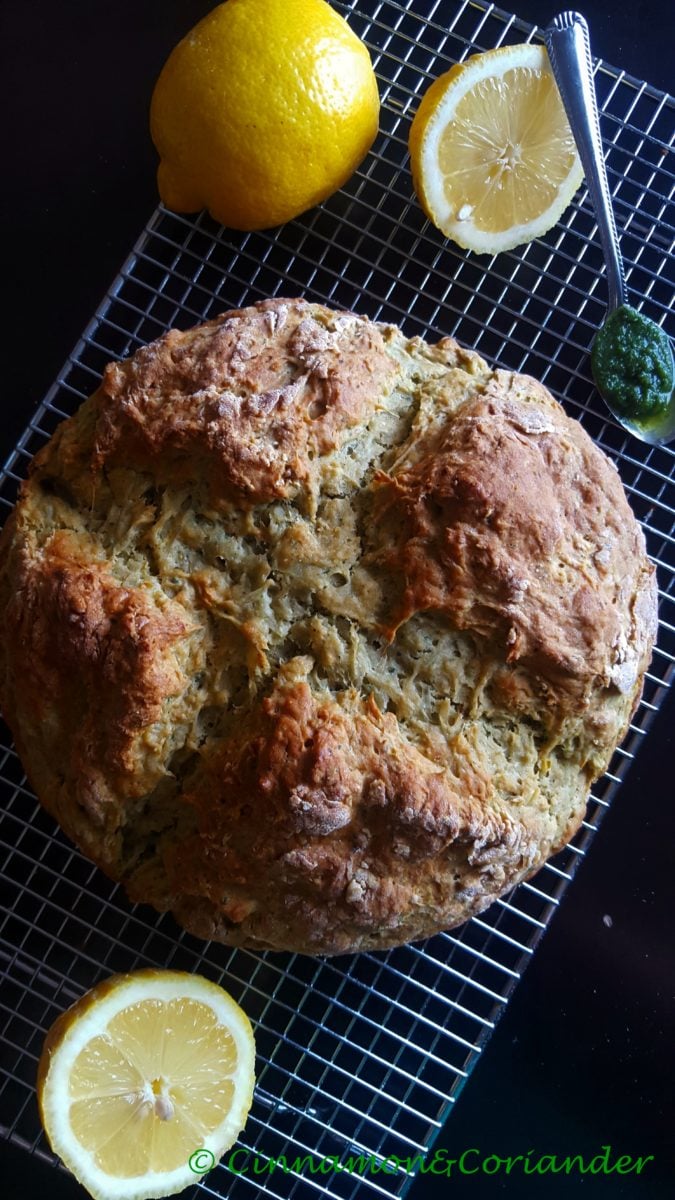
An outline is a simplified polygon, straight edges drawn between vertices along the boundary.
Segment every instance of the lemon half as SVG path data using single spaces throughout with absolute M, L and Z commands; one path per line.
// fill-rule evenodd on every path
M 96 1200 L 144 1200 L 173 1194 L 198 1178 L 189 1160 L 200 1149 L 199 1173 L 209 1161 L 217 1162 L 242 1131 L 253 1096 L 255 1047 L 250 1024 L 242 1010 L 222 988 L 195 974 L 150 969 L 112 977 L 93 988 L 55 1022 L 47 1036 L 38 1071 L 38 1097 L 41 1119 L 52 1148 Z
M 498 253 L 534 239 L 555 225 L 583 180 L 582 166 L 544 46 L 523 43 L 486 52 L 455 66 L 433 83 L 425 94 L 413 122 L 409 142 L 415 190 L 427 216 L 446 235 L 462 247 L 480 253 Z

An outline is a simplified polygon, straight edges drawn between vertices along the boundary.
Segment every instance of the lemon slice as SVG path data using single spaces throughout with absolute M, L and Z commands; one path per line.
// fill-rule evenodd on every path
M 415 191 L 427 216 L 443 233 L 464 248 L 481 253 L 497 253 L 539 237 L 557 222 L 581 183 L 584 173 L 544 46 L 525 44 L 496 49 L 473 57 L 457 65 L 433 83 L 424 96 L 411 127 L 409 143 Z
M 52 1148 L 96 1200 L 142 1200 L 169 1195 L 192 1183 L 232 1145 L 245 1123 L 253 1095 L 255 1046 L 249 1020 L 227 992 L 199 975 L 150 969 L 111 977 L 87 993 L 55 1022 L 48 1034 L 38 1069 L 38 1099 L 41 1118 Z

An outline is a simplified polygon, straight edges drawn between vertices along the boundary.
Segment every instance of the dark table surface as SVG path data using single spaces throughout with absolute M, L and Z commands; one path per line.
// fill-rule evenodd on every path
M 428 1175 L 413 1185 L 411 1197 L 572 1197 L 582 1188 L 589 1200 L 657 1200 L 675 1196 L 675 955 L 672 932 L 675 871 L 675 814 L 672 764 L 675 760 L 675 694 L 671 694 L 549 929 L 438 1140 L 451 1158 L 472 1147 L 497 1155 L 581 1154 L 589 1158 L 610 1144 L 614 1155 L 654 1155 L 641 1176 L 462 1176 L 449 1180 Z M 90 0 L 23 0 L 0 8 L 6 148 L 2 199 L 5 272 L 2 451 L 3 459 L 74 345 L 156 203 L 154 154 L 147 131 L 147 110 L 153 82 L 173 44 L 213 5 L 208 0 Z M 672 55 L 675 9 L 671 0 L 584 0 L 596 55 L 663 90 L 675 91 Z M 85 1195 L 72 1179 L 3 1144 L 0 1148 L 5 1196 L 73 1199 Z M 516 8 L 524 20 L 545 25 L 557 10 L 555 4 L 524 0 Z M 434 5 L 418 0 L 416 10 L 428 14 Z M 449 16 L 457 7 L 454 0 L 444 0 Z

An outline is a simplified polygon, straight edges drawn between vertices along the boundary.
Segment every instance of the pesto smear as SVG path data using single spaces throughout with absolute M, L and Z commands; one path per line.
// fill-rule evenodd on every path
M 638 424 L 653 424 L 668 415 L 675 384 L 673 358 L 669 338 L 655 323 L 630 306 L 622 305 L 612 313 L 596 335 L 591 354 L 592 371 L 597 387 L 613 409 L 623 417 Z

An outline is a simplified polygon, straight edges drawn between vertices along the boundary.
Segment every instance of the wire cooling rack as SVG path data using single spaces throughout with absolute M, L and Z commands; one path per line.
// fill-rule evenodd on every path
M 605 283 L 592 210 L 583 190 L 558 226 L 540 241 L 495 259 L 464 255 L 429 227 L 412 195 L 406 144 L 410 120 L 428 80 L 471 52 L 536 37 L 536 30 L 481 2 L 430 2 L 428 20 L 414 14 L 415 1 L 356 0 L 336 4 L 373 52 L 383 102 L 380 138 L 355 178 L 325 205 L 274 233 L 237 235 L 202 216 L 191 220 L 158 209 L 0 476 L 0 507 L 9 510 L 31 455 L 95 387 L 104 365 L 177 325 L 182 327 L 265 296 L 301 294 L 402 325 L 408 334 L 454 335 L 504 367 L 528 371 L 543 380 L 617 464 L 659 570 L 661 602 L 660 640 L 628 738 L 593 793 L 586 820 L 573 842 L 535 877 L 457 931 L 393 951 L 328 960 L 241 951 L 199 942 L 177 929 L 171 918 L 129 905 L 122 892 L 74 850 L 36 803 L 8 738 L 0 748 L 4 811 L 0 821 L 4 914 L 0 928 L 0 959 L 5 975 L 0 1021 L 3 1038 L 0 1113 L 4 1130 L 17 1144 L 51 1159 L 39 1125 L 34 1095 L 35 1069 L 45 1031 L 60 1011 L 105 974 L 146 964 L 200 971 L 225 984 L 256 1023 L 259 1081 L 241 1148 L 252 1153 L 210 1173 L 200 1186 L 213 1196 L 350 1197 L 360 1191 L 401 1196 L 436 1136 L 557 904 L 671 681 L 675 656 L 675 493 L 672 452 L 630 440 L 603 410 L 589 378 L 588 347 L 605 310 Z M 674 100 L 599 62 L 596 80 L 609 173 L 633 302 L 668 327 L 673 301 Z M 335 1170 L 352 1156 L 355 1169 Z

